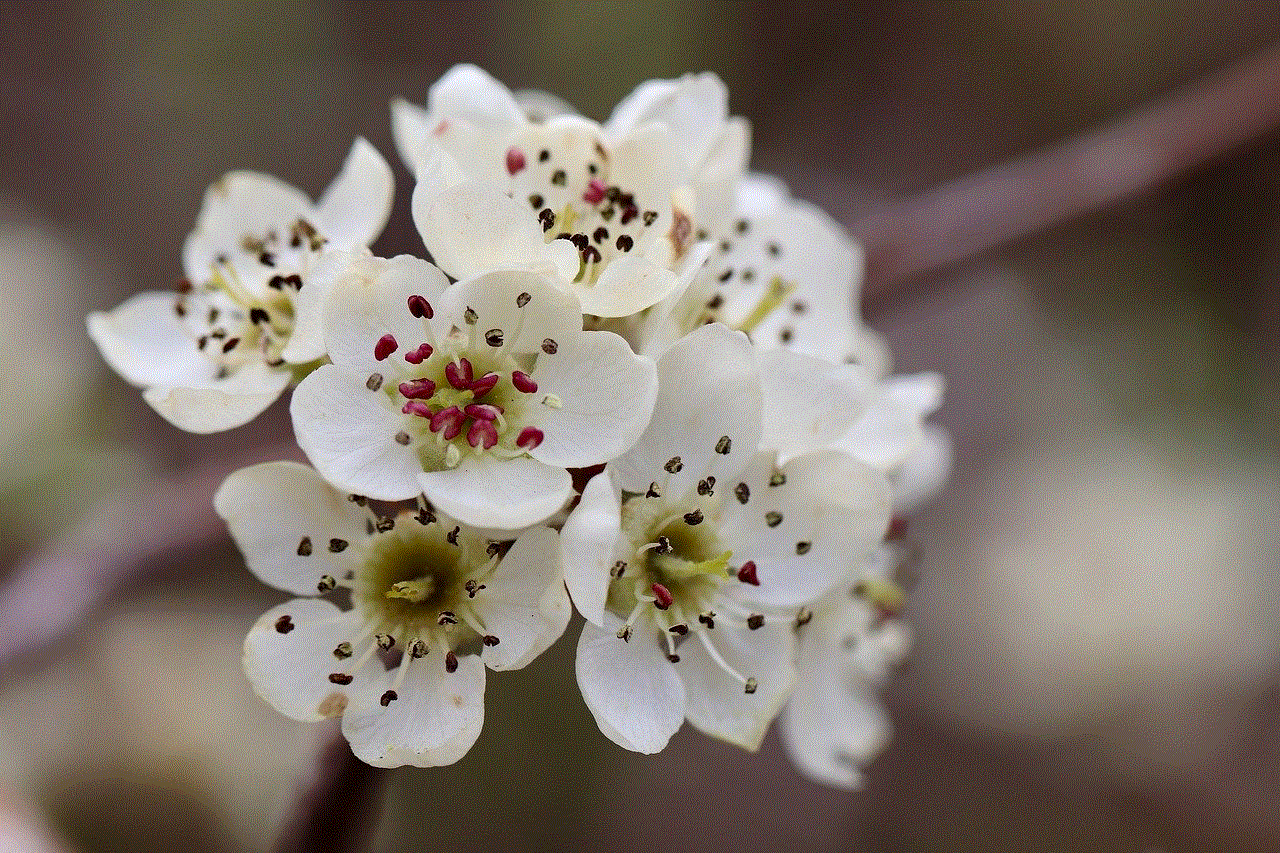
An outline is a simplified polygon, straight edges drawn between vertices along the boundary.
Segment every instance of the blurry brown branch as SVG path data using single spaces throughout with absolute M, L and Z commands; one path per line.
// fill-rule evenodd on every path
M 148 481 L 114 495 L 92 508 L 83 521 L 62 537 L 18 566 L 0 589 L 0 677 L 16 657 L 46 649 L 73 632 L 109 595 L 149 566 L 160 565 L 164 556 L 177 558 L 226 539 L 225 526 L 212 509 L 212 495 L 227 474 L 247 464 L 268 459 L 297 458 L 298 450 L 291 446 L 258 448 L 247 455 L 220 459 L 169 478 Z
M 1040 232 L 1150 190 L 1230 150 L 1280 127 L 1280 49 L 1278 45 L 1143 108 L 1118 122 L 898 202 L 860 219 L 850 227 L 867 251 L 867 278 L 863 288 L 864 310 L 870 315 L 897 301 L 917 286 L 912 281 L 1028 235 Z
M 293 798 L 274 848 L 274 853 L 359 853 L 369 848 L 374 838 L 373 829 L 381 811 L 381 790 L 385 785 L 386 771 L 366 765 L 354 756 L 336 721 L 326 724 L 320 735 L 321 741 L 308 771 L 297 780 Z

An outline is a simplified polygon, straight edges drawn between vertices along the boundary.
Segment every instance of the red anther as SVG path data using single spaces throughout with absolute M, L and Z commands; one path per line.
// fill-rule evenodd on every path
M 389 334 L 385 334 L 379 339 L 375 345 L 374 352 L 375 358 L 380 361 L 384 360 L 398 348 L 398 343 L 393 335 Z
M 418 365 L 433 354 L 433 349 L 430 344 L 423 342 L 416 349 L 406 353 L 404 357 L 407 362 Z
M 604 199 L 606 191 L 605 185 L 601 180 L 593 178 L 588 183 L 587 189 L 583 192 L 583 200 L 588 203 L 593 205 L 598 203 Z
M 524 393 L 535 393 L 538 389 L 537 383 L 525 373 L 521 371 L 513 371 L 512 376 L 512 383 L 517 390 Z
M 495 387 L 499 380 L 498 374 L 490 372 L 470 383 L 469 388 L 477 399 L 483 397 Z
M 429 399 L 435 394 L 436 386 L 432 380 L 424 378 L 403 382 L 398 385 L 398 389 L 401 395 L 409 399 Z
M 456 406 L 451 406 L 440 410 L 430 416 L 430 431 L 439 433 L 443 428 L 445 431 L 445 438 L 455 437 L 460 431 L 464 416 L 463 412 Z M 450 429 L 454 430 L 452 437 L 447 433 Z
M 885 536 L 886 540 L 893 541 L 902 539 L 905 536 L 908 522 L 907 518 L 900 516 L 894 516 L 891 520 Z
M 473 447 L 482 447 L 487 450 L 497 443 L 498 438 L 495 426 L 490 420 L 474 420 L 467 434 L 467 441 Z
M 465 406 L 464 411 L 467 416 L 480 420 L 491 421 L 495 420 L 497 416 L 503 413 L 502 407 L 490 404 L 481 404 L 473 403 Z
M 661 610 L 665 610 L 669 608 L 674 600 L 673 596 L 669 589 L 663 585 L 655 582 L 650 586 L 655 598 L 654 606 Z
M 525 168 L 526 163 L 526 159 L 522 151 L 516 147 L 512 147 L 507 150 L 505 158 L 506 166 L 508 173 L 513 176 Z
M 752 585 L 758 586 L 760 583 L 757 574 L 756 564 L 752 561 L 746 561 L 738 571 L 737 576 L 739 581 Z
M 449 362 L 445 367 L 445 376 L 450 385 L 457 390 L 468 390 L 473 382 L 473 370 L 469 361 L 465 357 L 456 362 Z
M 402 409 L 402 413 L 407 414 L 411 414 L 427 418 L 434 418 L 427 404 L 419 400 L 410 400 L 403 405 Z
M 525 450 L 530 450 L 534 449 L 540 445 L 544 438 L 544 434 L 542 430 L 536 427 L 528 426 L 521 431 L 516 441 L 516 445 Z
M 423 296 L 417 294 L 409 296 L 407 302 L 409 310 L 414 317 L 430 319 L 435 315 L 432 306 Z

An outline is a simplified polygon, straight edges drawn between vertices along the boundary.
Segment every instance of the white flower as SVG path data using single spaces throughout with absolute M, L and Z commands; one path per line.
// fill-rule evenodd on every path
M 803 774 L 816 781 L 849 789 L 861 787 L 862 769 L 887 743 L 892 730 L 876 695 L 892 668 L 903 660 L 911 644 L 908 627 L 893 615 L 902 604 L 902 592 L 889 577 L 889 569 L 898 562 L 894 545 L 884 545 L 871 556 L 857 578 L 829 593 L 809 608 L 800 618 L 798 676 L 795 690 L 780 717 L 779 733 L 790 757 Z
M 318 329 L 318 314 L 325 290 L 350 256 L 344 250 L 363 250 L 381 231 L 391 210 L 392 178 L 389 166 L 368 142 L 357 139 L 342 170 L 318 202 L 270 176 L 249 172 L 232 172 L 208 189 L 196 227 L 186 241 L 183 260 L 186 279 L 178 293 L 148 292 L 137 295 L 110 312 L 91 314 L 87 330 L 110 365 L 126 380 L 143 388 L 145 400 L 174 425 L 191 432 L 208 433 L 240 426 L 264 411 L 296 377 L 325 356 Z
M 607 128 L 550 104 L 535 121 L 506 88 L 475 66 L 454 67 L 432 87 L 426 110 L 398 101 L 393 104 L 393 127 L 400 151 L 417 178 L 413 201 L 414 220 L 435 262 L 454 278 L 467 278 L 500 268 L 529 268 L 555 276 L 560 286 L 577 296 L 586 314 L 608 318 L 632 315 L 685 288 L 710 249 L 698 243 L 710 230 L 702 223 L 725 218 L 715 198 L 728 196 L 730 160 L 740 172 L 746 156 L 745 130 L 730 135 L 738 144 L 721 156 L 715 156 L 700 138 L 694 147 L 703 153 L 689 160 L 691 121 L 680 121 L 691 111 L 650 110 L 653 116 L 641 124 L 614 122 Z
M 788 696 L 794 679 L 794 619 L 800 607 L 826 592 L 847 574 L 849 561 L 875 546 L 887 523 L 890 499 L 885 478 L 844 454 L 828 450 L 805 454 L 779 466 L 775 452 L 760 452 L 762 391 L 755 353 L 744 335 L 710 324 L 673 345 L 658 363 L 660 389 L 652 423 L 634 448 L 589 482 L 562 530 L 566 582 L 576 606 L 588 621 L 578 645 L 577 670 L 580 689 L 602 732 L 622 746 L 640 752 L 658 752 L 685 718 L 706 733 L 754 750 Z
M 745 332 L 763 349 L 779 347 L 837 362 L 861 364 L 873 378 L 881 378 L 888 370 L 888 352 L 879 336 L 859 323 L 855 308 L 863 263 L 862 250 L 835 221 L 814 206 L 792 198 L 783 185 L 770 177 L 752 174 L 736 183 L 733 216 L 717 231 L 711 232 L 714 249 L 706 264 L 686 290 L 668 297 L 625 333 L 637 351 L 656 357 L 676 340 L 704 323 L 716 321 Z
M 325 483 L 314 470 L 290 462 L 253 466 L 229 475 L 213 500 L 254 573 L 264 582 L 302 596 L 344 587 L 350 591 L 351 609 L 344 611 L 322 598 L 297 598 L 267 612 L 246 636 L 244 668 L 257 694 L 286 716 L 303 721 L 342 715 L 342 729 L 357 756 L 375 766 L 434 766 L 455 762 L 471 747 L 482 728 L 485 666 L 495 670 L 522 668 L 558 638 L 567 623 L 570 607 L 558 569 L 558 536 L 545 526 L 525 530 L 513 544 L 494 542 L 425 509 L 381 517 L 362 499 L 351 500 Z
M 604 463 L 631 448 L 648 422 L 657 390 L 654 362 L 634 355 L 623 339 L 609 332 L 582 330 L 582 314 L 576 299 L 530 271 L 497 272 L 448 286 L 444 274 L 424 261 L 405 256 L 388 261 L 374 260 L 334 285 L 323 312 L 324 338 L 332 363 L 313 371 L 296 389 L 290 407 L 298 442 L 316 468 L 338 488 L 384 500 L 410 499 L 421 493 L 450 516 L 479 528 L 513 530 L 542 521 L 561 508 L 573 493 L 567 469 Z

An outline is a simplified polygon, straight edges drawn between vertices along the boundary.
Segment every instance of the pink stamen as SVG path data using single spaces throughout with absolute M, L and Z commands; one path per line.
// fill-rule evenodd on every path
M 513 371 L 512 376 L 512 384 L 520 391 L 524 393 L 533 393 L 538 390 L 538 386 L 536 382 L 524 372 L 520 371 Z
M 758 578 L 756 564 L 752 561 L 747 561 L 742 565 L 737 574 L 738 580 L 745 583 L 756 586 L 761 585 Z
M 472 418 L 489 421 L 493 421 L 504 411 L 502 407 L 490 404 L 481 404 L 473 403 L 465 406 L 464 410 L 465 414 Z
M 650 586 L 655 598 L 654 606 L 661 610 L 665 610 L 669 608 L 674 600 L 673 596 L 669 589 L 663 585 L 655 582 Z
M 407 302 L 410 313 L 415 317 L 430 319 L 435 315 L 432 307 L 426 299 L 420 295 L 415 295 L 409 296 Z
M 488 373 L 480 378 L 470 383 L 469 388 L 477 399 L 483 397 L 493 389 L 499 380 L 498 374 L 494 373 Z
M 412 364 L 420 364 L 434 353 L 431 344 L 423 342 L 415 350 L 408 352 L 404 355 L 405 360 Z
M 403 382 L 398 385 L 398 389 L 401 395 L 409 399 L 429 399 L 435 394 L 436 386 L 432 380 L 425 378 L 421 378 L 415 380 Z
M 443 438 L 450 439 L 456 437 L 460 432 L 465 417 L 462 411 L 456 406 L 451 406 L 440 410 L 430 416 L 430 422 L 429 427 L 432 432 L 440 432 L 444 429 Z
M 544 434 L 542 430 L 536 427 L 528 426 L 523 429 L 516 440 L 516 445 L 525 450 L 532 450 L 539 446 L 542 442 L 544 438 Z
M 505 160 L 508 173 L 513 176 L 525 168 L 526 162 L 525 156 L 521 150 L 515 147 L 512 147 L 507 150 Z
M 468 390 L 473 382 L 473 369 L 469 361 L 465 357 L 456 362 L 447 363 L 445 369 L 445 376 L 450 385 L 457 390 Z
M 583 194 L 583 200 L 590 204 L 596 204 L 604 199 L 606 192 L 605 184 L 601 180 L 592 178 L 588 183 L 587 188 Z
M 490 420 L 474 420 L 467 434 L 467 441 L 473 447 L 481 446 L 486 450 L 494 446 L 497 442 L 498 438 L 495 426 Z
M 385 334 L 379 339 L 375 345 L 374 352 L 375 358 L 380 361 L 384 360 L 398 348 L 398 343 L 393 335 L 389 334 Z
M 426 403 L 419 400 L 410 400 L 403 405 L 402 409 L 402 413 L 416 415 L 421 417 L 435 419 Z

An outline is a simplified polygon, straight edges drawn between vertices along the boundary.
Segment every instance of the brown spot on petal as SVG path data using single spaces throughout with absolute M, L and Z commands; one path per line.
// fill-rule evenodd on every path
M 345 710 L 348 704 L 348 697 L 344 694 L 340 692 L 335 692 L 328 695 L 317 707 L 317 711 L 322 717 L 329 718 L 335 717 L 341 715 Z

